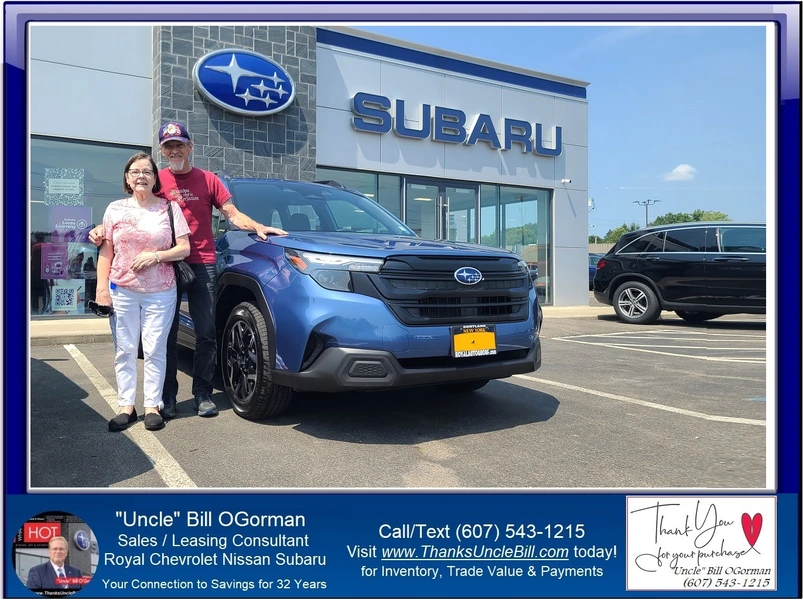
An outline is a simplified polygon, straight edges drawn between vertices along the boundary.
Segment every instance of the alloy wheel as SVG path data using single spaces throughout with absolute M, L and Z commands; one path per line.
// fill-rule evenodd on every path
M 230 329 L 226 344 L 225 371 L 226 383 L 236 401 L 245 402 L 251 397 L 256 386 L 258 362 L 256 335 L 254 329 L 244 320 L 240 319 L 235 322 Z
M 640 290 L 636 288 L 625 288 L 620 295 L 619 293 L 618 302 L 619 307 L 624 314 L 631 318 L 637 318 L 643 315 L 648 310 L 648 301 L 646 295 Z

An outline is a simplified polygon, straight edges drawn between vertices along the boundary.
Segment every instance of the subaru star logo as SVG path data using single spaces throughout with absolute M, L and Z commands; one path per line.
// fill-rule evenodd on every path
M 206 55 L 196 63 L 193 73 L 195 83 L 201 93 L 212 103 L 230 112 L 248 116 L 264 116 L 282 111 L 293 102 L 296 92 L 296 86 L 287 71 L 271 59 L 250 51 L 226 49 L 212 52 Z
M 82 551 L 86 551 L 90 548 L 91 544 L 90 536 L 83 530 L 78 530 L 74 536 L 74 542 L 77 548 Z
M 474 285 L 478 283 L 482 280 L 482 275 L 480 271 L 473 267 L 463 267 L 454 272 L 455 279 L 460 283 L 466 285 Z

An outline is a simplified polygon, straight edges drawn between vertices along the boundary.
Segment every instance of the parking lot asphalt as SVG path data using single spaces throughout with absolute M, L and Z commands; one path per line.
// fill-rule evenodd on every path
M 638 489 L 642 488 L 761 489 L 769 486 L 768 443 L 766 365 L 766 321 L 763 316 L 735 315 L 693 326 L 669 314 L 651 326 L 636 326 L 619 323 L 609 306 L 546 309 L 542 334 L 543 362 L 540 371 L 492 382 L 475 393 L 450 396 L 429 388 L 358 394 L 298 394 L 288 413 L 277 419 L 250 423 L 235 415 L 222 391 L 213 396 L 221 411 L 218 417 L 204 419 L 191 414 L 191 352 L 181 352 L 179 368 L 179 416 L 160 432 L 147 432 L 140 421 L 124 433 L 108 433 L 105 422 L 114 414 L 116 396 L 111 343 L 97 323 L 109 328 L 102 319 L 82 320 L 80 332 L 50 325 L 50 337 L 35 335 L 40 321 L 31 324 L 30 485 L 35 488 L 166 488 L 483 489 Z

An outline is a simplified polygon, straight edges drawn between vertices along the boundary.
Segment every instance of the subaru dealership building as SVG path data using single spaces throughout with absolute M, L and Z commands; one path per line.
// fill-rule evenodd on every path
M 184 122 L 193 136 L 193 165 L 232 176 L 334 181 L 364 193 L 396 215 L 421 236 L 509 248 L 538 269 L 537 287 L 543 304 L 559 306 L 588 305 L 587 256 L 588 141 L 586 83 L 518 68 L 342 27 L 217 25 L 145 26 L 31 24 L 29 38 L 30 207 L 32 315 L 83 315 L 86 302 L 94 297 L 95 247 L 85 238 L 89 228 L 101 220 L 107 204 L 122 197 L 122 171 L 133 152 L 158 150 L 156 137 L 160 123 L 171 120 Z

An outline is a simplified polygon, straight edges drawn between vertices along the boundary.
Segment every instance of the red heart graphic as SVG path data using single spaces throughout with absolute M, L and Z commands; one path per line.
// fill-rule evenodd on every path
M 760 534 L 763 522 L 763 518 L 760 513 L 756 513 L 752 518 L 746 512 L 742 516 L 742 527 L 746 538 L 751 547 L 754 546 Z

